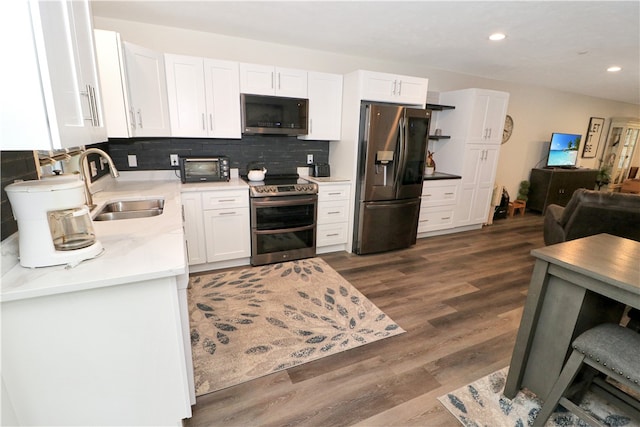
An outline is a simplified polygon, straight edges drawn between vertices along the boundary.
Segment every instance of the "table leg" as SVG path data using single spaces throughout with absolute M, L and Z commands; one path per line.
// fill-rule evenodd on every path
M 522 380 L 527 362 L 529 349 L 534 335 L 537 321 L 546 289 L 547 285 L 547 279 L 546 275 L 549 264 L 542 260 L 536 260 L 529 287 L 524 309 L 513 352 L 509 370 L 503 394 L 508 398 L 513 399 L 520 389 Z

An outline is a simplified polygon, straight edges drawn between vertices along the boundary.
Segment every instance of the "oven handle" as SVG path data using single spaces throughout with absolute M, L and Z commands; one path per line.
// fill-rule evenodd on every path
M 272 234 L 287 233 L 303 231 L 309 230 L 314 228 L 317 226 L 314 224 L 313 224 L 305 226 L 292 228 L 288 228 L 273 230 L 263 230 L 253 229 L 252 231 L 256 234 Z
M 263 200 L 260 198 L 253 198 L 251 201 L 252 205 L 256 207 L 288 206 L 306 204 L 313 203 L 317 203 L 317 195 L 309 197 L 305 197 L 295 196 L 290 198 L 288 197 L 278 197 L 274 200 Z

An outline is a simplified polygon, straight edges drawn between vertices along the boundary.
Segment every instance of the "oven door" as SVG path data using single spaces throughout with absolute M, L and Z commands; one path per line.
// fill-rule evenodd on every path
M 251 265 L 260 265 L 315 256 L 316 244 L 317 195 L 306 195 L 302 196 L 288 196 L 257 198 L 251 198 L 251 210 L 252 244 Z

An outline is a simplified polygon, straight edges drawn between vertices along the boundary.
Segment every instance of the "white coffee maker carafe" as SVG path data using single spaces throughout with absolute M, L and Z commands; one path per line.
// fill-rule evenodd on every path
M 15 218 L 18 224 L 20 264 L 24 267 L 41 267 L 64 264 L 75 265 L 81 261 L 93 258 L 100 254 L 103 250 L 101 243 L 96 239 L 89 209 L 86 204 L 84 184 L 75 177 L 48 180 L 16 182 L 5 187 Z

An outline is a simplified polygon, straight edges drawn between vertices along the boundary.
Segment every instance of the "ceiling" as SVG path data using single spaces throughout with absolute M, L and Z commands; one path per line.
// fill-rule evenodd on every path
M 427 67 L 522 84 L 530 84 L 580 94 L 636 104 L 640 104 L 640 1 L 492 1 L 292 1 L 286 2 L 264 1 L 92 1 L 93 14 L 97 16 L 189 29 L 332 52 L 422 65 Z M 490 42 L 487 36 L 496 31 L 505 33 L 508 37 L 500 42 Z M 612 65 L 623 67 L 619 73 L 610 73 L 605 70 Z

